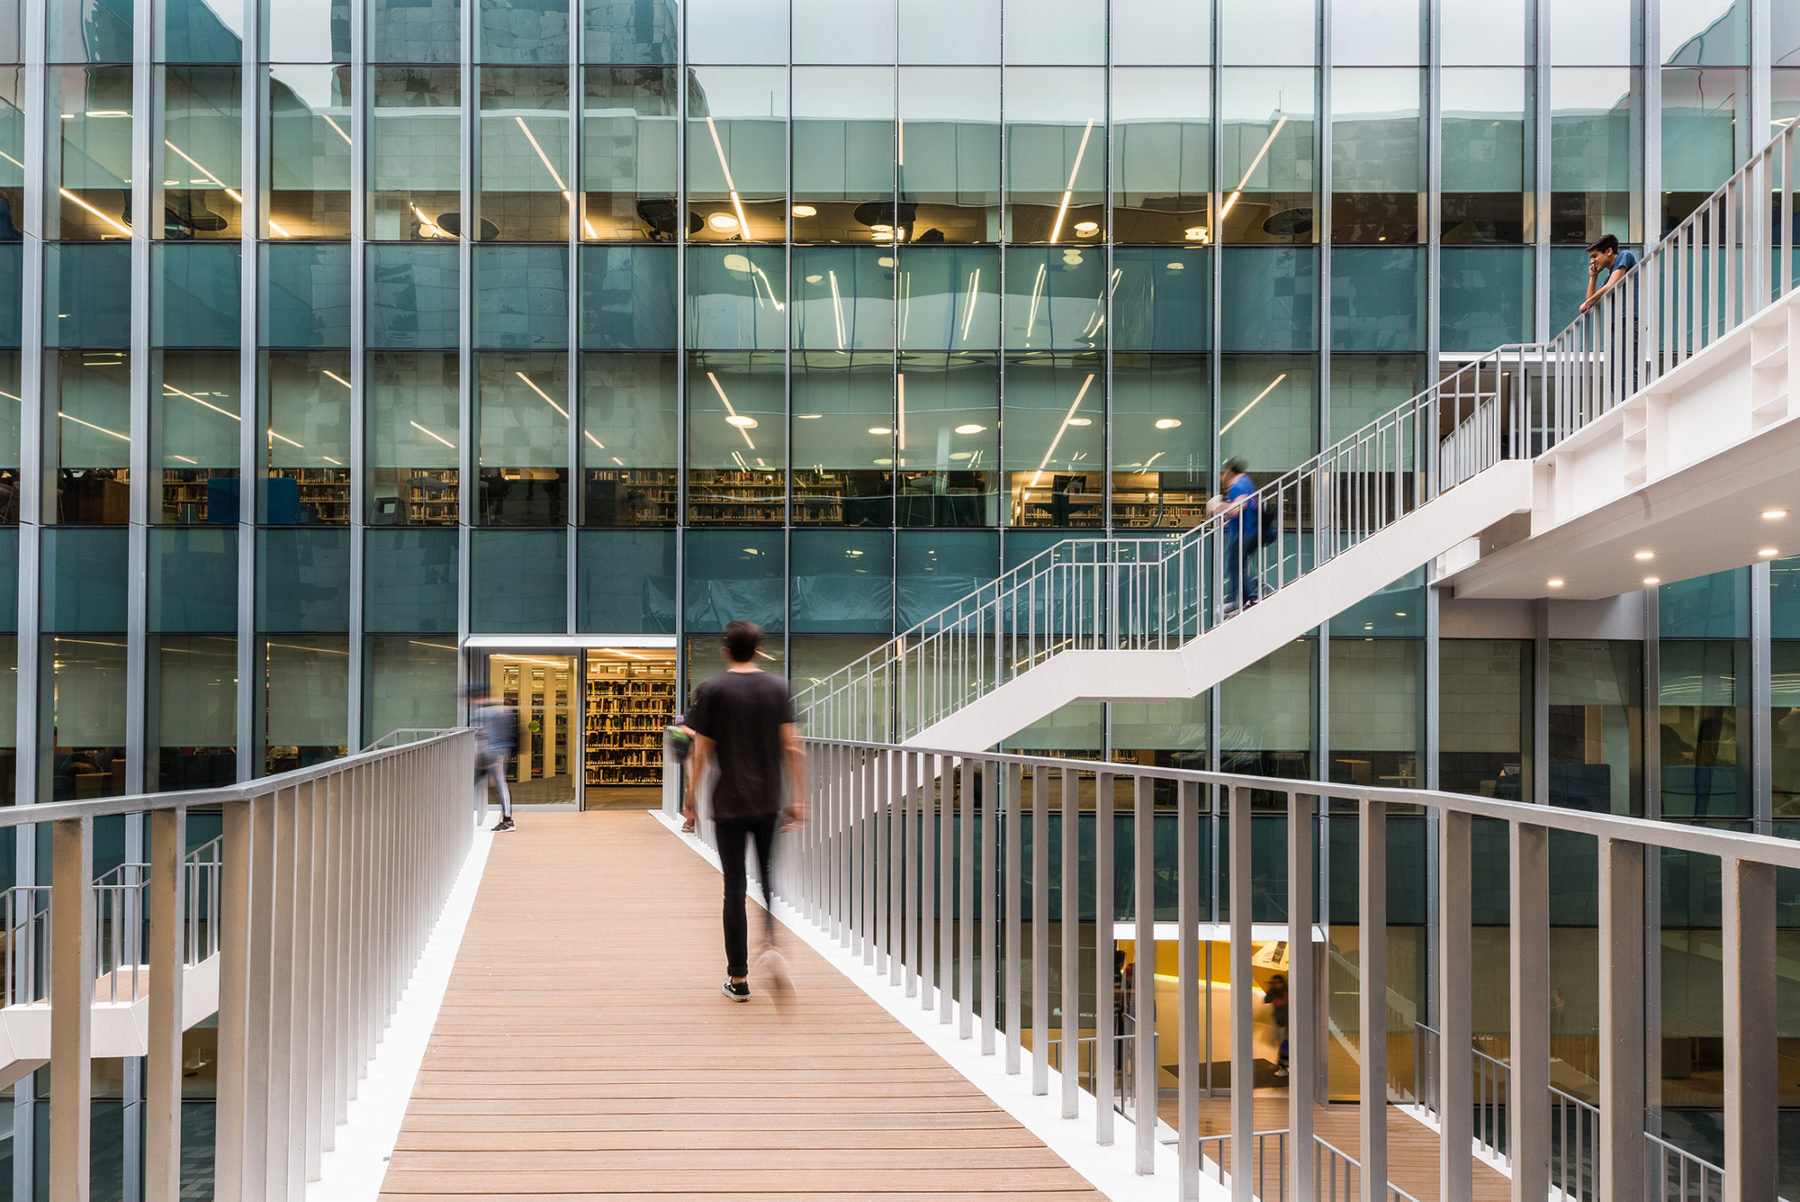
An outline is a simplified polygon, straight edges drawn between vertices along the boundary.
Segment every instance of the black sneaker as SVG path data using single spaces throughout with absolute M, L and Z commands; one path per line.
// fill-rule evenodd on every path
M 516 827 L 514 821 L 510 818 L 503 818 L 491 829 L 491 833 L 503 833 L 515 831 Z
M 750 990 L 746 981 L 740 982 L 735 982 L 727 978 L 722 986 L 722 992 L 727 998 L 736 1002 L 746 1002 L 750 1000 Z

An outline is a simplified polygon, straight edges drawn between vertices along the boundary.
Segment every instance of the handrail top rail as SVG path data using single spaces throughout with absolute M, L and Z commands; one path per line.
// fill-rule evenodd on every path
M 457 728 L 428 739 L 395 747 L 354 752 L 331 761 L 233 785 L 159 793 L 140 793 L 86 801 L 56 802 L 0 807 L 0 829 L 50 822 L 108 817 L 242 802 L 280 792 L 343 771 L 472 734 L 472 728 Z
M 1511 823 L 1515 822 L 1589 836 L 1800 870 L 1800 840 L 1684 825 L 1665 821 L 1576 810 L 1441 791 L 1363 786 L 1294 778 L 1279 778 L 1200 770 L 1141 766 L 1103 761 L 933 748 L 806 736 L 804 742 L 870 751 L 918 753 L 959 760 L 1033 767 L 1047 765 L 1065 769 L 1239 789 L 1255 789 L 1325 798 L 1428 808 Z

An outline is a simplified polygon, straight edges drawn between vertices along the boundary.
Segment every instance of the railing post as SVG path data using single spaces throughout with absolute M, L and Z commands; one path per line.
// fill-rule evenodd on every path
M 1252 874 L 1251 789 L 1243 786 L 1231 787 L 1228 820 L 1230 897 L 1229 920 L 1229 948 L 1231 989 L 1230 1055 L 1232 1196 L 1235 1202 L 1253 1202 L 1254 1120 L 1254 1083 L 1253 1006 L 1250 983 L 1253 979 L 1252 949 Z
M 181 1139 L 183 1003 L 185 957 L 183 931 L 187 902 L 186 837 L 187 811 L 184 807 L 151 812 L 148 899 L 149 1028 L 145 1071 L 145 1147 L 144 1202 L 179 1202 L 181 1195 Z
M 1732 857 L 1724 862 L 1722 940 L 1724 1005 L 1724 1080 L 1725 1170 L 1723 1202 L 1749 1202 L 1776 1197 L 1779 1137 L 1778 1024 L 1777 1007 L 1776 868 Z
M 975 828 L 978 819 L 974 797 L 977 787 L 977 767 L 973 760 L 962 759 L 959 766 L 960 819 L 957 832 L 958 840 L 956 923 L 958 942 L 959 1009 L 958 1032 L 961 1039 L 973 1039 L 974 1027 L 976 975 L 975 971 L 977 899 L 975 888 L 975 869 L 976 851 Z
M 1048 1092 L 1048 1042 L 1050 999 L 1049 982 L 1049 852 L 1047 772 L 1043 765 L 1033 768 L 1032 825 L 1032 867 L 1031 890 L 1032 914 L 1032 976 L 1031 991 L 1033 1054 L 1032 1093 L 1045 1096 Z
M 1440 1199 L 1444 1202 L 1470 1202 L 1472 1194 L 1473 1091 L 1471 970 L 1472 954 L 1470 871 L 1470 815 L 1448 810 L 1441 814 L 1439 826 L 1439 963 L 1440 1053 L 1439 1057 Z
M 1004 803 L 1002 767 L 996 762 L 984 762 L 980 765 L 982 833 L 979 880 L 981 911 L 979 994 L 981 1001 L 981 1055 L 994 1055 L 999 1018 L 996 993 L 997 981 L 994 960 L 1000 950 L 998 931 L 997 847 L 999 832 L 999 812 Z
M 96 972 L 95 915 L 93 880 L 93 818 L 60 819 L 52 824 L 52 880 L 49 918 L 52 944 L 50 994 L 51 1021 L 49 1179 L 49 1202 L 87 1202 L 89 1195 L 91 1112 L 91 1010 Z
M 1115 853 L 1113 774 L 1102 769 L 1096 772 L 1095 822 L 1096 826 L 1095 949 L 1096 999 L 1096 1039 L 1093 1068 L 1096 1103 L 1096 1144 L 1109 1147 L 1114 1141 L 1115 1060 L 1117 1025 L 1114 985 L 1116 979 L 1114 923 Z
M 1151 779 L 1139 774 L 1134 780 L 1134 877 L 1135 961 L 1133 990 L 1135 1099 L 1134 1106 L 1136 1170 L 1141 1176 L 1154 1173 L 1159 1065 L 1155 1049 L 1155 870 L 1154 810 Z
M 219 920 L 220 982 L 214 1188 L 215 1202 L 243 1202 L 248 1197 L 246 1163 L 249 1155 L 248 1092 L 248 1061 L 252 1044 L 249 1020 L 251 926 L 252 918 L 251 883 L 253 848 L 252 811 L 256 798 L 224 805 L 222 819 Z
M 1386 802 L 1363 799 L 1358 846 L 1359 958 L 1359 1039 L 1362 1052 L 1359 1120 L 1364 1184 L 1359 1202 L 1385 1202 L 1388 1178 L 1387 1133 L 1387 1087 L 1388 1063 L 1386 998 L 1387 988 L 1387 869 Z M 1416 1027 L 1413 1033 L 1415 1067 L 1422 1052 Z M 1296 1156 L 1304 1159 L 1304 1149 L 1296 1149 Z
M 1201 883 L 1199 863 L 1198 782 L 1184 780 L 1179 783 L 1177 827 L 1178 859 L 1176 882 L 1178 897 L 1178 1084 L 1177 1115 L 1179 1198 L 1184 1202 L 1194 1202 L 1199 1198 L 1200 1160 L 1198 1117 L 1199 1083 L 1197 1078 L 1202 1060 L 1199 1026 L 1199 975 L 1198 905 Z
M 1317 1073 L 1317 1051 L 1315 1035 L 1320 1028 L 1315 1008 L 1317 996 L 1313 938 L 1315 834 L 1314 829 L 1315 797 L 1295 791 L 1289 795 L 1288 826 L 1289 1023 L 1287 1028 L 1289 1048 L 1289 1129 L 1295 1151 L 1290 1197 L 1311 1198 L 1315 1191 L 1311 1159 L 1299 1153 L 1312 1146 L 1314 1089 Z
M 1645 1197 L 1645 1012 L 1644 897 L 1645 845 L 1605 837 L 1601 841 L 1601 910 L 1598 942 L 1600 958 L 1600 1197 L 1615 1200 Z
M 1005 998 L 1005 1071 L 1010 1075 L 1019 1073 L 1021 1065 L 1022 985 L 1022 845 L 1023 841 L 1022 772 L 1019 764 L 1006 764 L 1003 770 L 1005 783 L 1004 862 L 1001 904 L 1004 910 L 1003 959 Z
M 1550 1184 L 1549 979 L 1549 915 L 1548 829 L 1515 821 L 1510 823 L 1510 866 L 1511 1054 L 1510 1091 L 1507 1101 L 1513 1202 L 1534 1202 L 1547 1196 Z
M 1078 791 L 1078 775 L 1075 769 L 1065 767 L 1062 771 L 1060 872 L 1061 876 L 1060 938 L 1061 982 L 1061 1114 L 1064 1119 L 1078 1118 L 1080 1013 L 1079 1002 L 1079 983 L 1080 809 Z M 1096 992 L 1108 985 L 1106 981 L 1096 981 Z

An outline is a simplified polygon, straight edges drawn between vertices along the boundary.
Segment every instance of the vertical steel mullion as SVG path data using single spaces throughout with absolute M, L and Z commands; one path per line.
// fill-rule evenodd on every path
M 1645 1099 L 1645 1022 L 1644 887 L 1646 854 L 1644 845 L 1610 838 L 1600 839 L 1601 903 L 1599 938 L 1600 1096 L 1599 1181 L 1601 1198 L 1620 1199 L 1645 1196 L 1643 1144 Z
M 1096 1099 L 1096 1143 L 1109 1147 L 1114 1141 L 1115 1067 L 1117 1024 L 1114 985 L 1116 979 L 1115 960 L 1114 901 L 1115 848 L 1113 774 L 1103 769 L 1096 772 L 1095 841 L 1096 882 L 1095 887 L 1095 1014 L 1096 1038 L 1093 1065 L 1094 1091 Z
M 1199 1016 L 1200 1004 L 1198 910 L 1200 881 L 1198 811 L 1198 782 L 1183 779 L 1178 785 L 1177 809 L 1178 977 L 1178 1080 L 1177 1084 L 1178 1196 L 1183 1202 L 1195 1202 L 1200 1194 L 1199 1074 L 1202 1057 Z
M 1779 1128 L 1778 970 L 1776 869 L 1771 866 L 1731 857 L 1723 864 L 1723 919 L 1721 931 L 1724 1016 L 1724 1202 L 1751 1202 L 1776 1196 L 1779 1159 L 1772 1151 L 1782 1146 Z
M 1134 778 L 1133 848 L 1134 856 L 1134 892 L 1133 1053 L 1136 1093 L 1133 1106 L 1136 1172 L 1140 1175 L 1152 1175 L 1155 1165 L 1159 1063 L 1156 1051 L 1155 1002 L 1155 851 L 1153 781 L 1140 774 Z M 1248 1158 L 1235 1163 L 1249 1164 Z M 1248 1185 L 1248 1173 L 1242 1176 Z
M 1005 765 L 1004 825 L 1003 830 L 1004 857 L 1001 906 L 1004 922 L 1003 962 L 1005 997 L 1005 1071 L 1012 1076 L 1020 1073 L 1023 1011 L 1022 982 L 1022 944 L 1023 908 L 1022 904 L 1023 772 L 1020 764 Z

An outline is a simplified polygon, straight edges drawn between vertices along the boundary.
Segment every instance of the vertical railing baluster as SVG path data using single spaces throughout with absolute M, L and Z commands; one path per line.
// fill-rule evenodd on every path
M 1546 1197 L 1550 1183 L 1550 1163 L 1549 1000 L 1549 915 L 1548 830 L 1516 821 L 1509 824 L 1511 1028 L 1510 1079 L 1505 1111 L 1509 1122 L 1508 1154 L 1512 1166 L 1512 1202 Z
M 1384 1187 L 1389 1178 L 1387 1116 L 1388 1043 L 1387 1038 L 1387 863 L 1386 802 L 1364 798 L 1361 802 L 1358 850 L 1359 963 L 1358 1000 L 1361 1065 L 1359 1125 L 1365 1187 L 1360 1202 L 1384 1202 Z M 1421 1051 L 1419 1031 L 1414 1027 L 1415 1081 L 1417 1077 Z M 1423 1103 L 1424 1091 L 1415 1084 L 1415 1095 Z
M 1438 1004 L 1440 1012 L 1439 1096 L 1440 1148 L 1440 1198 L 1445 1202 L 1470 1202 L 1472 1194 L 1472 1066 L 1469 1053 L 1472 1043 L 1472 1018 L 1470 990 L 1472 955 L 1470 916 L 1470 816 L 1464 812 L 1444 811 L 1439 822 Z
M 144 1202 L 178 1202 L 181 1196 L 183 995 L 185 982 L 184 921 L 189 905 L 186 854 L 186 807 L 155 810 L 149 816 L 148 942 L 146 961 L 150 967 L 148 1033 L 145 1063 L 145 1133 Z
M 1022 862 L 1024 815 L 1022 801 L 1022 770 L 1018 764 L 1009 763 L 1002 769 L 1006 783 L 1003 831 L 1004 857 L 1001 906 L 1004 919 L 1003 946 L 1005 1046 L 1005 1069 L 1008 1074 L 1018 1074 L 1021 1068 L 1022 1018 L 1022 955 L 1023 895 Z
M 1288 1002 L 1289 1130 L 1294 1141 L 1304 1146 L 1312 1142 L 1315 1087 L 1318 1076 L 1316 1034 L 1321 1028 L 1316 1003 L 1319 996 L 1313 935 L 1315 838 L 1314 823 L 1315 798 L 1295 791 L 1288 796 L 1288 931 L 1289 943 Z M 1316 1187 L 1306 1166 L 1297 1161 L 1293 1193 L 1296 1198 L 1311 1197 Z
M 975 760 L 959 760 L 960 805 L 957 916 L 959 948 L 959 1038 L 970 1039 L 974 1036 L 976 927 L 978 909 L 975 884 L 976 848 L 975 830 L 977 819 L 975 796 L 978 786 L 978 773 Z
M 1114 988 L 1115 970 L 1114 896 L 1115 847 L 1113 774 L 1102 769 L 1096 772 L 1095 1002 L 1096 1036 L 1093 1068 L 1096 1100 L 1096 1143 L 1109 1147 L 1114 1141 L 1115 1061 L 1117 1026 Z
M 1078 1118 L 1080 1013 L 1079 1001 L 1080 973 L 1079 961 L 1080 931 L 1080 811 L 1077 770 L 1065 767 L 1061 772 L 1060 927 L 1061 1018 L 1059 1029 L 1061 1051 L 1061 1116 L 1066 1119 Z
M 982 761 L 979 766 L 978 796 L 982 823 L 978 888 L 981 914 L 979 979 L 981 1055 L 994 1055 L 1000 1016 L 998 1012 L 996 959 L 1000 952 L 998 921 L 999 883 L 996 863 L 1000 833 L 999 818 L 1003 807 L 1012 802 L 1005 794 L 1005 778 L 999 762 Z
M 87 1202 L 90 1193 L 92 1002 L 96 955 L 94 924 L 96 909 L 93 875 L 93 818 L 84 816 L 50 823 L 52 870 L 50 916 L 51 940 L 57 951 L 51 964 L 50 1001 L 51 1035 L 48 1180 L 49 1202 Z
M 1776 1196 L 1779 1159 L 1772 1151 L 1782 1146 L 1779 1128 L 1778 966 L 1776 869 L 1769 865 L 1728 857 L 1723 864 L 1723 917 L 1721 933 L 1724 1016 L 1724 1155 L 1723 1202 L 1751 1202 Z
M 1051 1002 L 1049 984 L 1049 836 L 1047 775 L 1045 766 L 1039 763 L 1033 770 L 1032 819 L 1031 825 L 1032 859 L 1031 887 L 1032 965 L 1031 1003 L 1032 1011 L 1032 1091 L 1035 1096 L 1048 1094 L 1048 1036 Z
M 1643 991 L 1645 983 L 1644 920 L 1645 846 L 1610 838 L 1601 838 L 1601 905 L 1598 943 L 1600 1003 L 1600 1196 L 1608 1201 L 1644 1196 L 1645 1026 Z
M 1155 847 L 1153 782 L 1143 774 L 1134 778 L 1134 930 L 1133 1013 L 1135 1097 L 1134 1102 L 1135 1165 L 1138 1175 L 1154 1173 L 1159 1065 L 1156 1053 L 1155 996 Z
M 1177 1128 L 1178 1196 L 1183 1202 L 1195 1202 L 1199 1197 L 1200 1160 L 1199 1145 L 1199 1088 L 1197 1079 L 1202 1053 L 1199 1028 L 1200 990 L 1199 972 L 1198 905 L 1202 885 L 1199 863 L 1199 784 L 1184 779 L 1177 784 L 1177 864 L 1178 928 L 1178 1033 Z
M 1255 1072 L 1253 1034 L 1253 999 L 1249 983 L 1253 980 L 1252 913 L 1253 860 L 1252 855 L 1252 790 L 1241 785 L 1229 789 L 1228 835 L 1229 845 L 1229 974 L 1234 985 L 1230 994 L 1230 1083 L 1231 1153 L 1234 1202 L 1252 1202 L 1252 1174 Z

